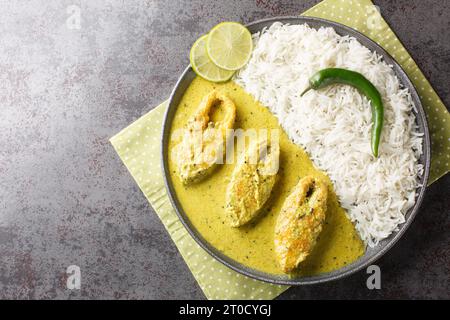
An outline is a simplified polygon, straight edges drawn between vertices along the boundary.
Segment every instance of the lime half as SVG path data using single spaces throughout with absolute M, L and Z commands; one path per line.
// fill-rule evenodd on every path
M 215 65 L 208 56 L 206 50 L 206 44 L 208 35 L 204 35 L 197 40 L 193 45 L 190 52 L 190 60 L 191 66 L 196 74 L 207 80 L 214 82 L 221 82 L 229 80 L 233 75 L 234 71 L 225 70 Z
M 251 33 L 249 31 L 246 27 L 236 22 L 223 22 L 214 27 L 209 33 L 206 46 L 208 55 L 213 62 L 219 67 L 228 70 L 237 70 L 243 67 L 249 60 L 252 52 L 253 46 Z

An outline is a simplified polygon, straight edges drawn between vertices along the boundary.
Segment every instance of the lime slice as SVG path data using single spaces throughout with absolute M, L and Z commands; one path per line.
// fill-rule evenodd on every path
M 234 71 L 225 70 L 218 67 L 214 64 L 208 56 L 206 50 L 206 44 L 208 35 L 204 35 L 197 40 L 193 45 L 190 52 L 190 60 L 191 66 L 196 74 L 207 80 L 214 82 L 221 82 L 229 80 L 233 75 Z
M 243 67 L 247 63 L 250 58 L 253 46 L 251 34 L 245 26 L 235 22 L 223 22 L 214 27 L 209 33 L 206 47 L 208 55 L 210 58 L 217 66 L 227 70 L 237 70 Z

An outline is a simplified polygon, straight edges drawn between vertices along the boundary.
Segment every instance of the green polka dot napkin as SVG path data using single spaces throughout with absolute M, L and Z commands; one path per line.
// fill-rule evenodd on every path
M 163 116 L 167 106 L 166 101 L 130 125 L 112 138 L 111 143 L 163 223 L 200 286 L 208 299 L 272 299 L 289 287 L 273 285 L 254 280 L 239 274 L 226 267 L 211 257 L 192 239 L 179 220 L 169 201 L 163 181 L 160 159 L 160 151 L 161 131 Z M 365 34 L 383 46 L 403 67 L 417 88 L 426 109 L 432 138 L 432 163 L 430 184 L 449 171 L 450 137 L 450 115 L 441 101 L 429 83 L 395 35 L 369 0 L 325 0 L 303 14 L 336 21 L 347 25 Z

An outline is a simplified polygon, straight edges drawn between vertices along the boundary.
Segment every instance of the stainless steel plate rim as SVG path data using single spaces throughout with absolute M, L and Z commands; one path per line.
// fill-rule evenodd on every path
M 275 22 L 294 24 L 301 24 L 306 23 L 313 28 L 324 27 L 333 27 L 338 34 L 352 36 L 365 46 L 381 55 L 386 62 L 391 65 L 403 86 L 409 90 L 413 101 L 417 109 L 416 118 L 423 135 L 423 152 L 420 161 L 424 166 L 424 171 L 417 191 L 418 195 L 414 207 L 407 212 L 405 223 L 399 226 L 399 230 L 383 241 L 374 248 L 367 248 L 365 254 L 353 263 L 334 271 L 313 276 L 305 276 L 291 277 L 287 275 L 276 275 L 263 272 L 250 268 L 228 257 L 206 241 L 189 220 L 178 200 L 171 179 L 168 166 L 168 144 L 170 137 L 170 129 L 173 117 L 179 102 L 189 84 L 196 76 L 189 65 L 178 80 L 169 98 L 169 104 L 164 117 L 161 146 L 161 161 L 166 189 L 171 203 L 178 217 L 188 232 L 202 248 L 214 258 L 235 271 L 251 278 L 279 285 L 305 285 L 322 283 L 346 277 L 367 267 L 384 255 L 403 235 L 414 219 L 422 203 L 429 177 L 430 163 L 430 140 L 426 116 L 422 105 L 416 90 L 403 69 L 382 47 L 364 35 L 355 30 L 341 24 L 320 18 L 300 16 L 285 16 L 259 20 L 246 25 L 252 33 L 259 31 Z

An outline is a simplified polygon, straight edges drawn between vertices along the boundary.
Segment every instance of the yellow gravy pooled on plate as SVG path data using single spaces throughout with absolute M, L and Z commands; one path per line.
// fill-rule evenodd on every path
M 277 216 L 286 198 L 301 178 L 307 175 L 323 178 L 328 184 L 329 192 L 328 208 L 324 228 L 314 249 L 305 261 L 301 263 L 296 273 L 302 275 L 315 275 L 336 270 L 354 261 L 364 253 L 365 248 L 354 227 L 339 204 L 328 177 L 315 167 L 303 149 L 291 142 L 280 126 L 275 116 L 235 83 L 231 81 L 222 84 L 212 83 L 197 77 L 191 84 L 185 93 L 176 112 L 172 125 L 171 133 L 186 126 L 188 120 L 195 112 L 204 96 L 215 89 L 229 96 L 236 105 L 236 120 L 234 128 L 251 129 L 279 129 L 280 155 L 280 166 L 277 180 L 270 198 L 257 218 L 248 224 L 238 228 L 233 228 L 227 224 L 224 212 L 226 189 L 237 161 L 230 164 L 218 165 L 211 175 L 199 182 L 183 186 L 176 172 L 176 166 L 170 159 L 169 163 L 170 175 L 179 201 L 189 219 L 207 241 L 226 255 L 247 266 L 267 273 L 278 274 L 283 273 L 276 259 L 274 251 L 274 230 Z M 212 122 L 221 117 L 220 106 L 212 117 Z M 171 139 L 169 146 L 169 154 L 173 150 L 177 142 Z

